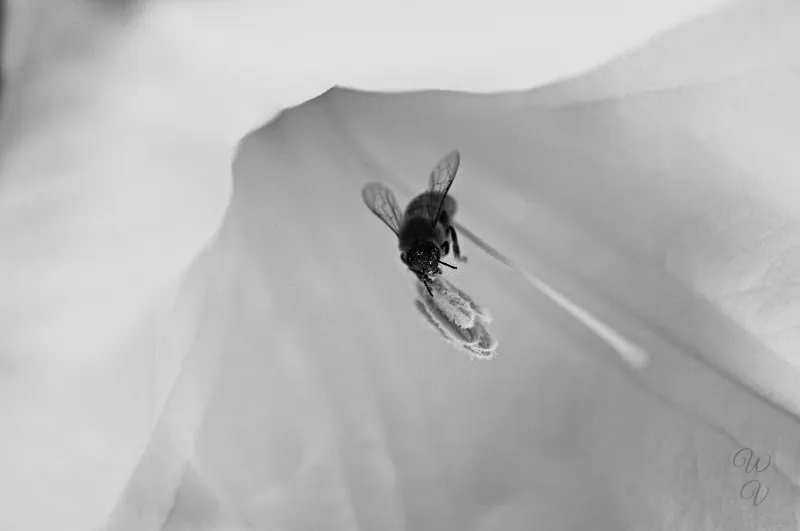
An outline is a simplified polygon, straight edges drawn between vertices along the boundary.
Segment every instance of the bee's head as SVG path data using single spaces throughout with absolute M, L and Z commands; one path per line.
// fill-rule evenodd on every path
M 403 260 L 415 273 L 425 275 L 430 275 L 434 273 L 439 269 L 440 249 L 432 242 L 424 242 L 414 246 L 410 249 L 402 256 Z

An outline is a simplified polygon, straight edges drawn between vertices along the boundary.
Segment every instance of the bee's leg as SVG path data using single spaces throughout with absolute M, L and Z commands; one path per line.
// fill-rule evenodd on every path
M 423 283 L 427 290 L 430 296 L 432 297 L 434 296 L 432 291 L 425 277 L 421 275 L 418 275 L 418 277 L 422 283 Z
M 460 251 L 460 247 L 458 242 L 458 238 L 454 226 L 451 225 L 448 230 L 448 233 L 453 243 L 453 251 L 454 257 L 458 260 L 462 262 L 467 262 L 467 257 L 461 255 Z
M 447 256 L 450 250 L 449 241 L 446 240 L 442 243 L 441 247 L 442 253 L 442 257 Z

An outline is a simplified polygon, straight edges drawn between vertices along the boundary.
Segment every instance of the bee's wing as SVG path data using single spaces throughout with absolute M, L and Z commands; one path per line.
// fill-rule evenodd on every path
M 367 207 L 391 229 L 398 237 L 403 216 L 392 191 L 387 187 L 380 183 L 369 183 L 362 188 L 362 197 Z
M 454 180 L 460 165 L 460 155 L 458 151 L 454 150 L 444 157 L 431 172 L 429 182 L 429 188 L 431 192 L 435 192 L 441 194 L 441 199 L 437 202 L 431 202 L 431 218 L 435 223 L 438 219 L 445 201 L 448 192 Z

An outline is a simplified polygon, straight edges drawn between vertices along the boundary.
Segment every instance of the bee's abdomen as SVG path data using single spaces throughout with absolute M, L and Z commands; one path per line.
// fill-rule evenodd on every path
M 441 199 L 441 194 L 434 192 L 426 192 L 419 195 L 413 199 L 406 208 L 404 217 L 408 218 L 419 217 L 430 217 L 430 212 Z M 449 219 L 452 219 L 455 214 L 457 208 L 456 201 L 449 195 L 445 197 L 443 211 L 447 214 Z

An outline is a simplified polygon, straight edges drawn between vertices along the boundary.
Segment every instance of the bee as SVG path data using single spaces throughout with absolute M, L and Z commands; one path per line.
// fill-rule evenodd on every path
M 460 155 L 458 151 L 453 151 L 448 154 L 435 166 L 430 175 L 428 190 L 414 197 L 402 213 L 392 192 L 388 187 L 380 183 L 368 183 L 362 190 L 362 197 L 367 207 L 397 235 L 401 261 L 413 272 L 426 288 L 429 294 L 434 296 L 429 284 L 433 279 L 433 275 L 442 275 L 441 265 L 454 269 L 458 268 L 441 260 L 448 255 L 452 246 L 453 255 L 459 261 L 466 262 L 466 257 L 461 255 L 456 231 L 452 223 L 458 207 L 455 199 L 448 195 L 460 165 Z

